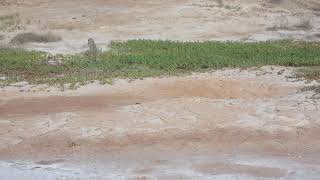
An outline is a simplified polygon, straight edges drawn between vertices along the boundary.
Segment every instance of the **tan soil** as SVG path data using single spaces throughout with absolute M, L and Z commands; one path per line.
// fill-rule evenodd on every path
M 151 78 L 129 82 L 125 80 L 119 80 L 113 85 L 100 86 L 95 84 L 88 85 L 75 91 L 69 90 L 62 92 L 52 89 L 51 92 L 41 91 L 20 93 L 20 89 L 27 89 L 33 87 L 25 85 L 14 88 L 10 87 L 3 88 L 0 94 L 0 160 L 0 178 L 5 179 L 18 179 L 22 177 L 34 177 L 38 179 L 74 178 L 105 179 L 256 179 L 264 178 L 269 179 L 316 179 L 320 174 L 320 138 L 319 119 L 320 113 L 317 99 L 310 99 L 312 92 L 298 92 L 305 82 L 290 82 L 285 78 L 293 70 L 287 68 L 283 75 L 276 74 L 284 67 L 265 67 L 257 70 L 226 70 L 200 74 L 195 74 L 185 77 Z

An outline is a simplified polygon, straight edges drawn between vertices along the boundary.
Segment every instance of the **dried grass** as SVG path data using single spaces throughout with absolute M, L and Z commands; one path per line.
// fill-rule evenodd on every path
M 17 45 L 19 45 L 31 42 L 42 43 L 56 42 L 61 40 L 62 38 L 58 36 L 51 33 L 42 34 L 30 33 L 20 33 L 11 39 L 10 44 Z

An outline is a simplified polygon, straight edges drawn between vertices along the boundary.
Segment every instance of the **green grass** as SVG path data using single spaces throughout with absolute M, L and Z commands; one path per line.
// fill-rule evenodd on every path
M 213 41 L 203 42 L 184 42 L 141 40 L 132 40 L 125 42 L 115 42 L 111 43 L 109 51 L 98 54 L 98 61 L 91 61 L 85 56 L 81 54 L 74 55 L 62 56 L 63 62 L 61 65 L 53 66 L 46 64 L 46 54 L 41 52 L 33 52 L 22 50 L 0 50 L 0 73 L 8 78 L 1 83 L 10 83 L 24 80 L 35 84 L 44 83 L 52 85 L 58 85 L 66 83 L 79 83 L 84 84 L 96 79 L 102 82 L 108 82 L 113 78 L 117 77 L 124 78 L 139 78 L 166 75 L 174 75 L 198 71 L 206 71 L 223 68 L 243 68 L 255 66 L 273 65 L 288 66 L 301 66 L 308 67 L 320 65 L 320 43 L 314 42 L 276 41 L 254 43 L 234 42 L 217 42 Z

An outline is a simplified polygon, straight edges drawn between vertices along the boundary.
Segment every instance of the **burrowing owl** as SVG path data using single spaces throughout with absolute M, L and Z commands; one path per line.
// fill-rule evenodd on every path
M 92 38 L 89 38 L 88 41 L 88 45 L 89 49 L 88 54 L 91 60 L 92 60 L 96 61 L 97 59 L 98 50 L 94 41 Z

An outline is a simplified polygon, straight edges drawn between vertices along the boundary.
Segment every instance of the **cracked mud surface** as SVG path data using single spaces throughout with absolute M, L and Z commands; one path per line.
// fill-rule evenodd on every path
M 20 92 L 20 89 L 33 88 L 29 85 L 2 88 L 0 92 L 0 160 L 0 179 L 17 179 L 23 177 L 35 179 L 54 179 L 58 178 L 75 179 L 302 179 L 317 179 L 320 175 L 320 153 L 319 100 L 310 98 L 313 93 L 298 91 L 305 85 L 303 81 L 289 81 L 286 77 L 293 70 L 287 68 L 284 74 L 280 75 L 276 73 L 284 68 L 278 67 L 266 67 L 256 70 L 223 70 L 210 73 L 195 74 L 184 77 L 154 78 L 133 81 L 119 80 L 113 85 L 103 85 L 91 84 L 74 91 L 59 92 L 55 90 L 31 92 Z

